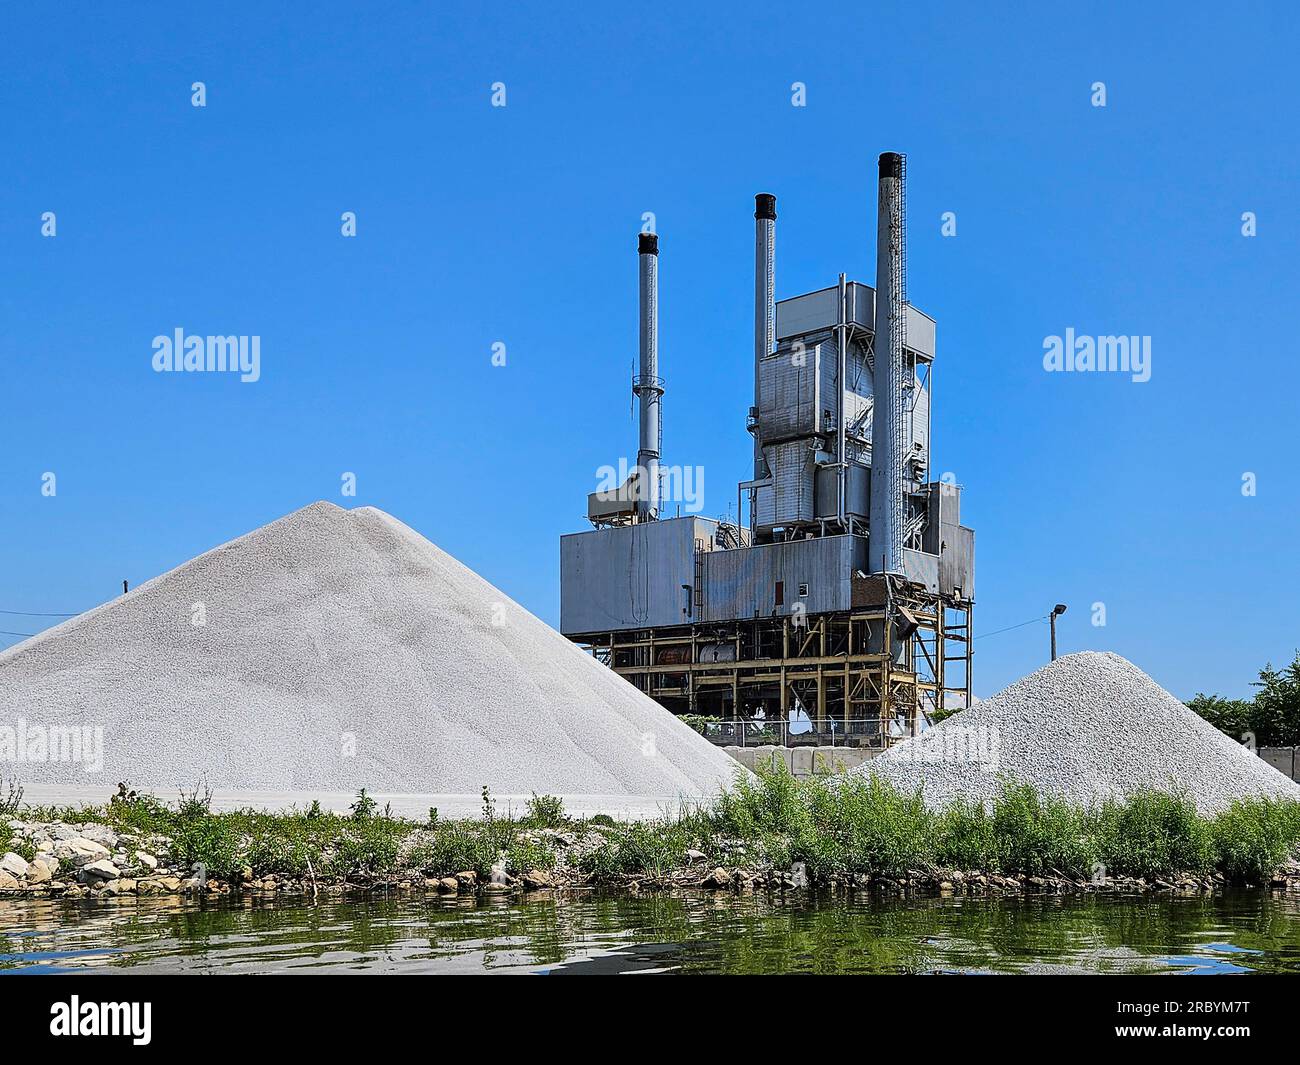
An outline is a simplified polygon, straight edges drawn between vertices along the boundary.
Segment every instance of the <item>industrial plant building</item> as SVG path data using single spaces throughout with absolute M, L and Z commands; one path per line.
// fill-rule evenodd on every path
M 621 486 L 588 497 L 589 530 L 561 537 L 561 631 L 670 710 L 721 719 L 710 731 L 721 742 L 810 742 L 883 747 L 917 729 L 938 707 L 970 702 L 975 534 L 961 523 L 959 485 L 932 477 L 930 461 L 936 321 L 908 303 L 906 275 L 906 160 L 890 152 L 880 156 L 875 288 L 845 278 L 817 291 L 775 300 L 775 197 L 756 196 L 754 398 L 746 424 L 753 437 L 753 476 L 738 484 L 736 521 L 666 515 L 660 492 L 661 407 L 664 389 L 658 366 L 658 238 L 640 235 L 640 363 L 632 384 L 641 411 L 637 465 Z

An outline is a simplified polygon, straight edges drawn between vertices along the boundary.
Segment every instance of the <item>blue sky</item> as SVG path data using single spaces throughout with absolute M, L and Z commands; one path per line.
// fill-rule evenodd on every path
M 1290 594 L 1300 502 L 1291 481 L 1297 413 L 1297 21 L 1292 5 L 1072 5 L 1061 10 L 922 4 L 535 6 L 448 4 L 183 5 L 34 4 L 10 9 L 0 41 L 0 389 L 0 609 L 75 612 L 315 499 L 380 506 L 414 527 L 550 622 L 558 620 L 558 535 L 581 529 L 597 466 L 636 452 L 628 379 L 636 345 L 636 236 L 643 212 L 654 211 L 660 236 L 665 462 L 705 466 L 706 514 L 727 508 L 752 451 L 743 423 L 752 392 L 752 194 L 778 194 L 777 296 L 873 275 L 875 157 L 888 149 L 909 154 L 909 296 L 938 321 L 934 466 L 965 484 L 964 519 L 977 529 L 977 631 L 992 632 L 1068 602 L 1061 647 L 1115 649 L 1182 696 L 1202 689 L 1242 695 L 1264 660 L 1289 661 L 1299 641 Z M 262 380 L 151 371 L 152 337 L 173 331 L 261 336 Z M 1043 372 L 1043 337 L 1065 332 L 1151 336 L 1152 379 Z M 1043 661 L 1047 627 L 1034 624 L 978 642 L 976 692 L 987 695 Z M 0 616 L 0 628 L 31 632 L 41 619 Z M 358 236 L 340 236 L 341 212 L 356 211 Z M 339 495 L 343 472 L 357 474 L 356 499 Z M 191 107 L 192 82 L 206 83 L 207 107 Z M 957 236 L 940 235 L 942 212 L 956 212 Z M 1241 235 L 1242 212 L 1256 212 L 1258 236 Z M 807 106 L 791 106 L 793 82 L 807 84 Z M 45 211 L 56 212 L 57 237 L 40 235 Z M 1089 624 L 1092 603 L 1106 604 L 1106 626 Z M 490 106 L 496 81 L 506 83 L 507 107 Z M 44 472 L 57 474 L 57 496 L 41 495 Z M 491 366 L 493 343 L 506 344 L 507 366 Z M 1106 83 L 1107 106 L 1090 104 L 1095 81 Z M 1256 474 L 1257 495 L 1242 496 L 1243 473 Z

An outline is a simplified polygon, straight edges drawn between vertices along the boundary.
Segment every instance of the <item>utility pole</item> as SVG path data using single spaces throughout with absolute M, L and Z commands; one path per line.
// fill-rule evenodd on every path
M 1056 622 L 1057 617 L 1065 613 L 1067 609 L 1067 605 L 1057 603 L 1049 616 L 1051 632 L 1051 661 L 1055 661 L 1057 657 Z

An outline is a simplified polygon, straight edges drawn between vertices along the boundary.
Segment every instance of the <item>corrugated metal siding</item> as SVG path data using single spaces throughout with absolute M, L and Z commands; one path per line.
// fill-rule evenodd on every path
M 974 558 L 974 531 L 963 526 L 944 525 L 940 531 L 946 547 L 940 557 L 940 589 L 943 594 L 953 594 L 959 587 L 963 598 L 973 600 L 975 595 Z
M 925 470 L 929 469 L 929 419 L 930 397 L 929 389 L 921 387 L 920 380 L 916 381 L 912 394 L 915 398 L 908 416 L 910 423 L 908 438 L 914 445 L 920 445 L 920 451 L 913 450 L 912 454 L 921 456 Z
M 802 355 L 802 366 L 795 362 L 795 349 L 786 346 L 760 364 L 762 394 L 759 414 L 761 439 L 766 443 L 814 433 L 817 423 L 818 403 L 833 422 L 836 414 L 835 402 L 836 348 L 828 336 L 807 339 Z
M 776 302 L 776 329 L 778 341 L 828 328 L 838 322 L 838 287 L 834 286 Z M 936 322 L 926 314 L 909 304 L 907 316 L 907 346 L 933 358 L 936 351 Z M 874 291 L 871 286 L 849 281 L 850 319 L 869 331 L 874 331 Z
M 778 341 L 828 328 L 839 321 L 839 286 L 834 286 L 776 302 L 776 328 Z M 874 292 L 870 286 L 850 281 L 848 285 L 849 319 L 867 330 L 874 329 Z
M 939 556 L 906 548 L 903 552 L 903 566 L 905 575 L 911 580 L 921 584 L 932 594 L 937 594 L 939 590 Z
M 868 466 L 852 462 L 848 467 L 847 482 L 847 499 L 846 510 L 849 515 L 865 519 L 869 513 L 869 499 L 870 471 Z M 834 467 L 821 467 L 816 472 L 816 517 L 829 519 L 837 516 L 838 472 Z
M 771 490 L 759 489 L 756 516 L 758 527 L 770 529 L 835 514 L 834 493 L 827 504 L 826 478 L 822 475 L 821 502 L 818 502 L 817 473 L 811 445 L 817 424 L 816 413 L 819 405 L 822 413 L 821 437 L 832 451 L 838 412 L 838 345 L 829 333 L 804 338 L 810 344 L 804 366 L 794 364 L 788 344 L 776 357 L 763 361 L 763 393 L 760 414 L 760 429 L 766 460 L 776 482 Z M 866 458 L 866 447 L 853 438 L 870 438 L 871 377 L 864 348 L 855 342 L 847 353 L 845 402 L 850 436 L 847 452 L 850 461 Z M 863 513 L 854 506 L 865 506 L 865 497 L 855 479 L 850 496 L 850 513 Z
M 774 479 L 772 525 L 779 526 L 815 520 L 815 470 L 814 453 L 810 450 L 808 441 L 804 439 L 775 445 L 764 449 Z
M 770 443 L 816 432 L 816 414 L 819 400 L 823 417 L 821 432 L 826 435 L 833 433 L 838 417 L 836 378 L 838 374 L 838 345 L 831 333 L 805 339 L 804 366 L 795 365 L 793 348 L 784 345 L 776 355 L 761 362 L 762 395 L 760 409 L 760 426 L 763 442 Z M 859 343 L 851 343 L 846 362 L 845 407 L 851 434 L 870 440 L 872 380 L 864 349 Z M 820 374 L 820 390 L 815 386 Z
M 560 632 L 567 634 L 589 633 L 685 624 L 694 620 L 686 610 L 688 595 L 682 586 L 694 587 L 695 573 L 694 564 L 696 539 L 709 544 L 716 533 L 716 523 L 707 519 L 683 517 L 629 526 L 615 527 L 562 536 L 560 542 L 561 564 Z
M 845 400 L 847 424 L 851 435 L 869 441 L 871 432 L 872 379 L 864 348 L 859 342 L 850 342 L 846 365 Z
M 923 537 L 923 548 L 928 552 L 936 554 L 940 553 L 940 545 L 945 533 L 960 524 L 960 507 L 961 487 L 957 484 L 941 481 L 932 483 L 928 486 L 930 494 L 927 506 L 927 524 Z
M 703 558 L 705 593 L 704 621 L 722 621 L 761 616 L 789 615 L 795 603 L 803 603 L 808 614 L 850 609 L 851 599 L 851 576 L 854 569 L 865 569 L 866 537 L 845 535 L 765 545 L 747 549 L 709 552 Z M 773 598 L 776 581 L 782 581 L 784 604 L 778 608 Z M 798 596 L 799 584 L 808 584 L 808 595 Z
M 907 347 L 933 357 L 936 350 L 936 327 L 933 319 L 909 304 L 907 316 Z

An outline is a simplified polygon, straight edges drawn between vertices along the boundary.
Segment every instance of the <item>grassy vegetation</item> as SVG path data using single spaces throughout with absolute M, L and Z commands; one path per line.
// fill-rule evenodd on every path
M 939 812 L 928 810 L 918 794 L 903 793 L 866 775 L 799 781 L 779 769 L 739 783 L 711 808 L 624 829 L 610 837 L 606 845 L 585 859 L 585 868 L 599 874 L 657 872 L 690 847 L 717 854 L 719 840 L 742 840 L 746 859 L 785 868 L 799 861 L 816 881 L 852 875 L 889 876 L 943 869 L 1081 878 L 1120 876 L 1163 878 L 1220 872 L 1234 881 L 1258 882 L 1271 876 L 1300 847 L 1300 803 L 1257 800 L 1239 803 L 1214 818 L 1200 816 L 1186 797 L 1145 790 L 1089 810 L 1040 796 L 1029 786 L 1006 784 L 990 811 L 976 804 L 954 804 Z
M 275 815 L 255 811 L 213 812 L 207 791 L 185 794 L 174 807 L 149 796 L 118 797 L 104 807 L 24 808 L 24 816 L 41 821 L 104 822 L 118 829 L 170 837 L 171 865 L 185 870 L 202 863 L 211 878 L 238 879 L 248 868 L 256 875 L 362 880 L 399 874 L 441 877 L 472 869 L 483 880 L 502 870 L 512 875 L 555 868 L 561 857 L 576 872 L 598 880 L 671 875 L 687 866 L 687 850 L 700 850 L 711 867 L 788 870 L 800 862 L 814 883 L 863 875 L 892 877 L 945 870 L 1087 878 L 1118 875 L 1161 879 L 1219 871 L 1233 881 L 1261 882 L 1287 862 L 1300 845 L 1300 803 L 1259 800 L 1240 802 L 1214 818 L 1200 816 L 1186 797 L 1146 791 L 1087 810 L 1040 796 L 1029 786 L 1006 784 L 990 810 L 975 804 L 955 804 L 935 813 L 916 794 L 903 793 L 865 774 L 800 780 L 781 769 L 738 782 L 713 803 L 647 822 L 620 824 L 607 817 L 570 818 L 557 797 L 534 796 L 520 816 L 502 815 L 485 788 L 480 817 L 448 822 L 432 810 L 425 824 L 393 817 L 362 790 L 346 816 L 323 812 L 318 805 Z M 13 850 L 8 822 L 0 818 L 0 846 Z M 551 829 L 565 833 L 574 850 L 557 847 Z
M 1293 851 L 1296 839 L 1300 836 L 1300 803 L 1264 800 L 1237 801 L 1213 822 L 1216 864 L 1223 873 L 1233 879 L 1257 880 L 1279 866 Z
M 1040 796 L 1027 785 L 1006 783 L 990 811 L 978 805 L 953 804 L 938 813 L 926 808 L 920 798 L 857 775 L 837 780 L 796 780 L 780 771 L 736 787 L 716 808 L 719 829 L 767 841 L 767 849 L 804 863 L 814 877 L 842 874 L 896 875 L 908 870 L 956 869 L 1008 874 L 1081 876 L 1120 875 L 1160 878 L 1221 872 L 1231 879 L 1259 881 L 1273 874 L 1300 846 L 1300 803 L 1258 800 L 1238 803 L 1214 819 L 1200 816 L 1188 798 L 1148 790 L 1089 810 Z
M 22 814 L 30 820 L 103 823 L 118 830 L 169 837 L 173 866 L 187 870 L 200 863 L 211 878 L 238 879 L 246 867 L 259 877 L 274 873 L 296 878 L 363 879 L 408 871 L 437 877 L 470 869 L 486 879 L 496 866 L 513 875 L 535 868 L 553 868 L 556 854 L 545 845 L 519 838 L 524 831 L 568 824 L 560 799 L 535 795 L 520 818 L 500 815 L 485 788 L 482 819 L 443 822 L 432 809 L 426 825 L 394 817 L 362 789 L 345 816 L 322 811 L 316 802 L 307 809 L 272 814 L 248 809 L 222 813 L 211 810 L 211 793 L 205 790 L 184 794 L 174 807 L 146 794 L 126 800 L 115 799 L 105 806 L 26 807 Z M 7 839 L 8 824 L 0 822 L 0 838 Z

